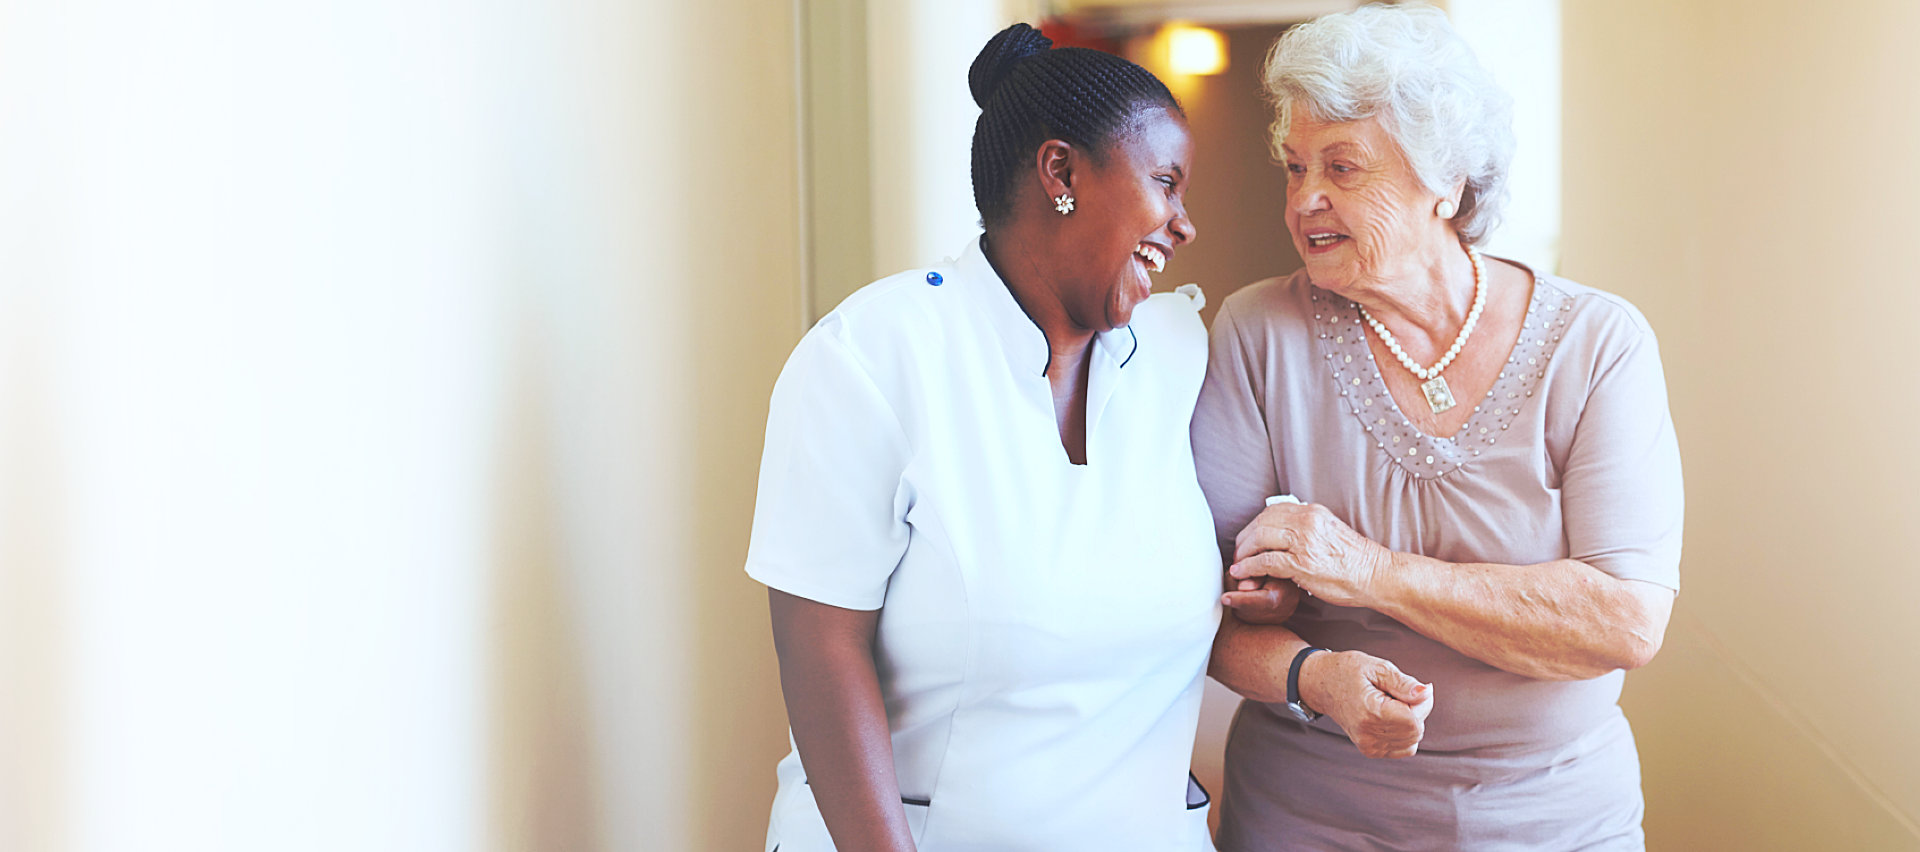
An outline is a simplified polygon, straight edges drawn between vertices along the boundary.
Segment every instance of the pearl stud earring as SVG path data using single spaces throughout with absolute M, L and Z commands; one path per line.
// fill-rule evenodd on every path
M 1436 205 L 1435 212 L 1440 218 L 1447 219 L 1453 218 L 1457 211 L 1457 207 L 1453 201 L 1443 199 Z
M 1065 215 L 1069 214 L 1075 209 L 1075 201 L 1070 193 L 1065 193 L 1053 199 L 1054 205 L 1056 209 L 1060 214 Z

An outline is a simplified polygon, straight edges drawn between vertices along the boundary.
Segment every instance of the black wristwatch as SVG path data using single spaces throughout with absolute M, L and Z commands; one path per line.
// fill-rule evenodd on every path
M 1286 706 L 1293 715 L 1304 723 L 1310 723 L 1316 720 L 1320 714 L 1308 708 L 1302 699 L 1299 688 L 1299 676 L 1304 662 L 1310 655 L 1327 649 L 1310 646 L 1299 651 L 1293 659 L 1288 672 L 1286 688 Z

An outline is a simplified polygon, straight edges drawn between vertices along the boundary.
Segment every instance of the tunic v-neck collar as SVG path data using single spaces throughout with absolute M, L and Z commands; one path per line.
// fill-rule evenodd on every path
M 1010 288 L 984 255 L 981 237 L 976 237 L 955 263 L 961 285 L 976 301 L 998 337 L 1010 371 L 1020 379 L 1045 378 L 1052 351 L 1045 334 L 1014 298 Z M 1138 350 L 1139 342 L 1129 326 L 1095 333 L 1095 351 L 1114 368 L 1123 368 Z M 1096 361 L 1094 371 L 1098 373 L 1102 365 Z M 1094 400 L 1089 398 L 1090 411 Z

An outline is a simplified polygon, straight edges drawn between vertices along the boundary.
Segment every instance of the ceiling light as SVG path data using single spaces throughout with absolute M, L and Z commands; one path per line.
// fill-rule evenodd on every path
M 1214 75 L 1224 70 L 1227 62 L 1226 43 L 1221 33 L 1212 29 L 1181 23 L 1168 24 L 1166 32 L 1170 70 L 1177 74 L 1194 75 Z

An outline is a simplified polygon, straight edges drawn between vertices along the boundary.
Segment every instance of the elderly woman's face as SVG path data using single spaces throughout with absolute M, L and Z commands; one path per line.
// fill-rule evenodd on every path
M 1314 285 L 1343 293 L 1421 273 L 1436 234 L 1445 234 L 1444 225 L 1436 229 L 1434 206 L 1437 200 L 1418 179 L 1412 167 L 1376 118 L 1326 124 L 1303 111 L 1296 113 L 1282 147 L 1288 174 L 1286 224 Z

